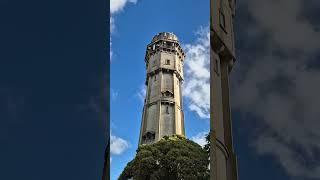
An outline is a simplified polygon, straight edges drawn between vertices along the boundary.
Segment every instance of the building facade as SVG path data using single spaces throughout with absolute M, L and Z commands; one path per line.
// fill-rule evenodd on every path
M 211 45 L 210 58 L 211 86 L 210 103 L 210 113 L 211 125 L 210 129 L 211 133 L 210 140 L 211 144 L 210 159 L 211 174 L 210 177 L 214 180 L 237 180 L 238 178 L 236 157 L 233 149 L 232 128 L 229 93 L 229 75 L 236 59 L 235 54 L 234 34 L 233 23 L 235 15 L 235 0 L 210 0 L 210 41 Z
M 146 69 L 146 79 L 145 83 L 146 87 L 146 94 L 144 103 L 141 128 L 140 133 L 139 145 L 153 143 L 160 140 L 163 136 L 178 135 L 185 135 L 183 106 L 182 103 L 182 94 L 183 70 L 183 63 L 185 55 L 181 47 L 177 36 L 172 33 L 163 32 L 154 36 L 150 44 L 148 43 L 145 57 Z

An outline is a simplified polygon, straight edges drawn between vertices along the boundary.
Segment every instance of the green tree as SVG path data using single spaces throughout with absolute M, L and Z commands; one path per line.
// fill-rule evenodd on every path
M 196 143 L 192 141 L 180 136 L 175 135 L 170 137 L 166 136 L 159 141 L 150 145 L 142 145 L 138 148 L 136 156 L 131 162 L 129 162 L 122 173 L 119 178 L 121 180 L 132 178 L 135 180 L 199 180 L 205 180 L 209 179 L 209 171 L 208 167 L 209 163 L 207 151 L 200 146 Z
M 203 148 L 207 153 L 208 158 L 210 158 L 210 134 L 209 132 L 206 136 L 206 142 L 207 142 L 204 146 Z

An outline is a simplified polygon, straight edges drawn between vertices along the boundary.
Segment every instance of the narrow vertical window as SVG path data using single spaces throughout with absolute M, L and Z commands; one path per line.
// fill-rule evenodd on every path
M 169 114 L 169 106 L 166 106 L 166 113 Z
M 217 75 L 219 75 L 219 63 L 218 59 L 215 59 L 214 61 L 215 65 L 214 63 L 214 69 Z
M 225 32 L 226 30 L 226 23 L 225 16 L 222 10 L 220 8 L 220 14 L 219 12 L 220 15 L 219 16 L 220 20 L 219 18 L 220 22 L 220 26 Z
M 165 62 L 166 65 L 170 65 L 170 60 L 167 59 Z
M 156 59 L 152 60 L 152 66 L 153 68 L 156 64 L 156 60 L 154 60 Z

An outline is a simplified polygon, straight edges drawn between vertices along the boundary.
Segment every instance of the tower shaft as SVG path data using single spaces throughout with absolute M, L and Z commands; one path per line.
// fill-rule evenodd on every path
M 235 61 L 234 35 L 233 26 L 233 22 L 235 14 L 235 0 L 211 0 L 210 17 L 210 30 L 211 52 L 210 51 L 211 58 L 210 62 L 211 74 L 211 95 L 210 111 L 211 115 L 211 126 L 210 128 L 211 134 L 210 138 L 211 142 L 210 160 L 211 173 L 210 177 L 214 180 L 237 180 L 238 178 L 236 157 L 233 148 L 232 129 L 231 112 L 230 108 L 229 77 L 232 67 Z
M 153 143 L 159 140 L 164 136 L 177 135 L 185 135 L 184 126 L 184 117 L 182 105 L 182 90 L 181 90 L 183 79 L 183 62 L 185 55 L 181 47 L 177 38 L 173 33 L 160 33 L 154 37 L 151 43 L 147 47 L 146 56 L 145 58 L 147 75 L 146 76 L 146 95 L 144 103 L 142 121 L 140 135 L 139 144 L 148 144 Z

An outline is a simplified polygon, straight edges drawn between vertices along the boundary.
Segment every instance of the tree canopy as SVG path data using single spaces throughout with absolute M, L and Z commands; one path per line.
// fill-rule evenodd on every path
M 195 179 L 198 180 L 205 180 L 209 179 L 209 170 L 208 168 L 209 162 L 207 150 L 201 148 L 201 146 L 196 143 L 181 136 L 174 135 L 169 137 L 167 136 L 163 137 L 160 141 L 149 145 L 142 145 L 138 148 L 136 156 L 133 160 L 129 162 L 120 176 L 119 179 L 122 180 L 133 178 L 135 180 L 189 180 Z

